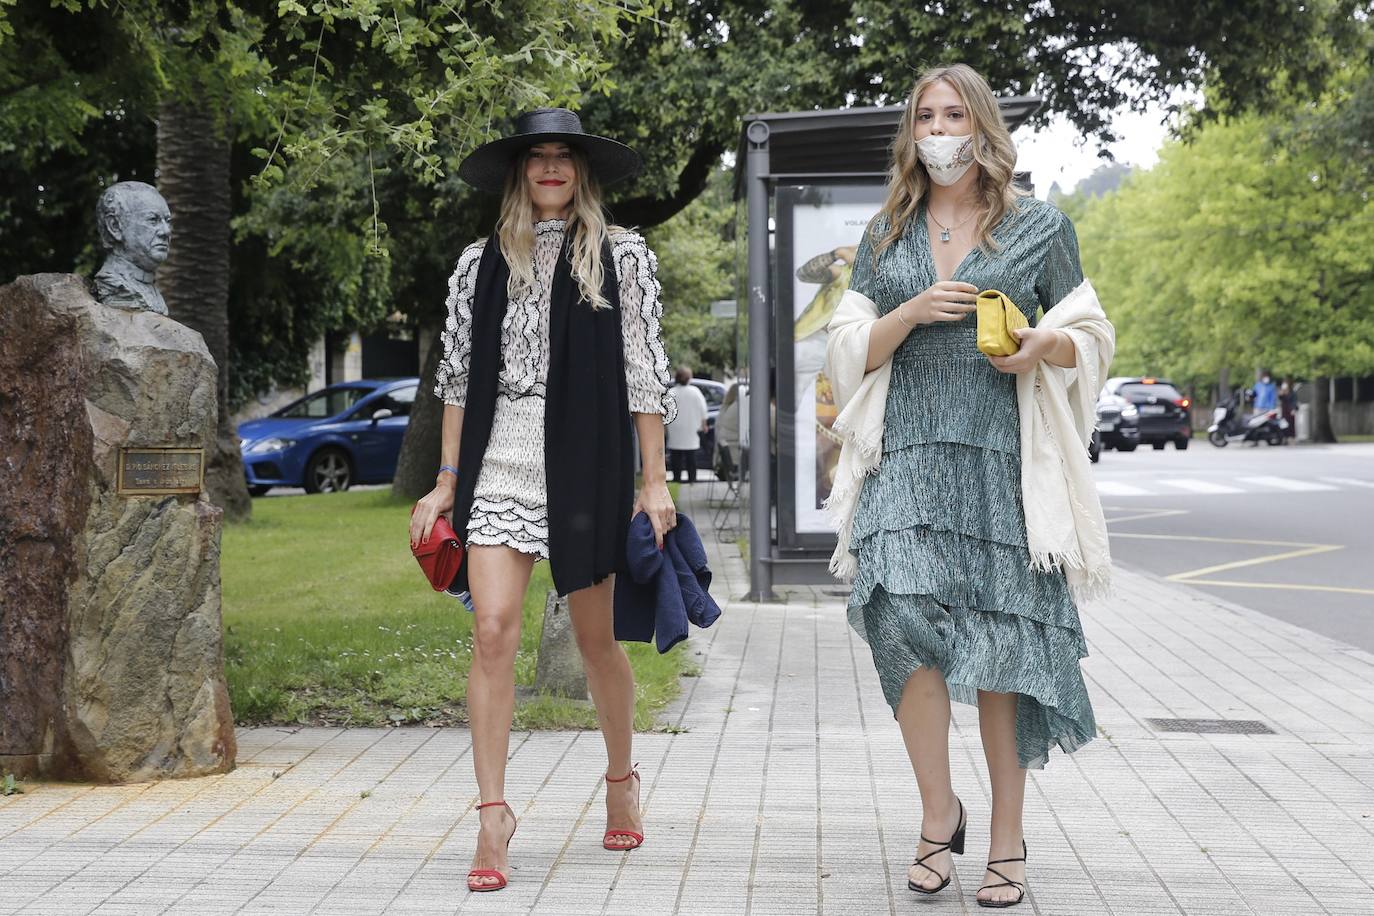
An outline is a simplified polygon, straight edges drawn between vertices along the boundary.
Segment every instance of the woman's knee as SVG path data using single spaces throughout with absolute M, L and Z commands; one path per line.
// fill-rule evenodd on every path
M 491 662 L 513 659 L 518 649 L 519 633 L 519 618 L 518 611 L 514 614 L 495 614 L 479 615 L 473 625 L 473 636 L 476 652 L 484 661 Z

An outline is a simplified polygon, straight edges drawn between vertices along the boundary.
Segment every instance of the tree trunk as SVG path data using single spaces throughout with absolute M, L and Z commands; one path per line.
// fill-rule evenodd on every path
M 433 490 L 441 455 L 441 437 L 443 404 L 432 392 L 433 381 L 443 349 L 441 335 L 436 325 L 421 368 L 419 391 L 412 408 L 393 480 L 393 494 L 407 499 L 416 500 Z
M 228 298 L 230 275 L 230 221 L 231 217 L 230 142 L 224 124 L 210 107 L 189 105 L 171 99 L 160 106 L 157 133 L 158 186 L 173 216 L 173 233 L 168 258 L 159 271 L 158 283 L 173 318 L 200 332 L 218 368 L 218 440 L 207 448 L 205 484 L 211 501 L 223 509 L 227 520 L 243 520 L 252 513 L 237 437 L 227 407 L 229 347 Z
M 1313 441 L 1319 443 L 1333 443 L 1337 441 L 1332 423 L 1330 406 L 1331 402 L 1331 382 L 1329 377 L 1321 376 L 1313 379 L 1313 393 L 1312 406 L 1313 410 L 1312 437 Z

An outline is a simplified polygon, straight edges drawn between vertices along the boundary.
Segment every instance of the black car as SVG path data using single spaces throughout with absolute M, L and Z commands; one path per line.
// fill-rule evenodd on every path
M 1135 406 L 1138 411 L 1139 443 L 1149 443 L 1155 450 L 1161 450 L 1171 441 L 1177 449 L 1186 449 L 1192 437 L 1192 427 L 1190 411 L 1191 400 L 1168 380 L 1152 377 L 1116 377 L 1108 380 L 1104 389 L 1105 394 L 1113 395 Z
M 1140 441 L 1139 410 L 1137 406 L 1121 396 L 1102 391 L 1096 403 L 1097 429 L 1101 449 L 1130 452 L 1135 450 Z

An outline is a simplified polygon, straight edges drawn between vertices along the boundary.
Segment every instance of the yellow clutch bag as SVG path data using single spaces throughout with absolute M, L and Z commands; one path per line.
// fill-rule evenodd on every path
M 977 349 L 990 356 L 1008 356 L 1018 352 L 1020 345 L 1019 340 L 1012 331 L 1030 326 L 1028 320 L 1018 307 L 1000 291 L 988 290 L 979 293 L 976 302 L 977 328 Z

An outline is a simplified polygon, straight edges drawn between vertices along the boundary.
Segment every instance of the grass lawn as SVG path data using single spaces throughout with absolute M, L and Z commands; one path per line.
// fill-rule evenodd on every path
M 222 566 L 226 673 L 234 716 L 240 724 L 295 723 L 353 725 L 465 723 L 464 696 L 472 649 L 471 616 L 457 600 L 431 590 L 410 554 L 406 537 L 409 503 L 394 499 L 388 490 L 256 499 L 251 522 L 224 528 Z M 683 644 L 661 657 L 651 645 L 627 644 L 638 687 L 636 728 L 653 729 L 657 712 L 678 693 L 680 675 L 696 673 Z M 545 596 L 551 585 L 548 563 L 537 563 L 524 606 L 524 623 L 516 667 L 517 685 L 533 686 Z M 517 728 L 587 728 L 596 726 L 592 708 L 559 698 L 537 697 L 517 705 Z

